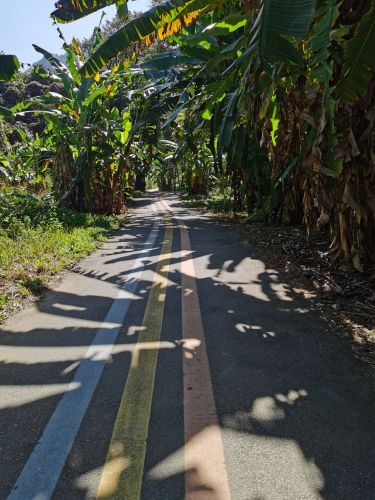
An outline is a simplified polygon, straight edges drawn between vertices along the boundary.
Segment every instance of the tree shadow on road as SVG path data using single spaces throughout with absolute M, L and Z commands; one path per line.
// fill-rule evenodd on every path
M 197 280 L 215 399 L 233 498 L 244 500 L 314 498 L 359 500 L 375 498 L 374 454 L 372 444 L 375 440 L 373 391 L 374 373 L 354 357 L 348 344 L 330 332 L 325 322 L 285 285 L 277 272 L 266 267 L 253 248 L 242 244 L 237 235 L 218 225 L 215 218 L 191 216 L 191 210 L 181 214 L 190 229 Z M 184 498 L 184 462 L 182 362 L 185 353 L 181 333 L 169 314 L 180 314 L 181 273 L 179 268 L 178 229 L 175 224 L 174 251 L 171 261 L 167 299 L 171 304 L 164 319 L 162 341 L 172 343 L 174 348 L 160 349 L 153 402 L 153 415 L 151 419 L 143 489 L 144 499 L 171 499 Z M 151 282 L 145 277 L 138 288 L 148 292 L 137 296 L 97 390 L 61 477 L 55 498 L 90 498 L 107 454 L 108 445 L 129 367 L 132 350 L 126 346 L 137 341 L 138 334 L 128 335 L 130 327 L 139 328 Z M 31 393 L 20 406 L 5 402 L 0 409 L 2 432 L 0 436 L 3 485 L 0 496 L 5 496 L 35 443 L 34 436 L 40 435 L 61 396 L 61 386 L 73 378 L 77 358 L 61 352 L 61 359 L 8 361 L 6 348 L 0 368 L 0 385 L 15 386 L 50 385 L 52 389 L 39 399 Z M 83 298 L 73 294 L 51 292 L 46 301 L 39 303 L 40 312 L 51 315 L 51 328 L 14 333 L 6 330 L 0 334 L 0 342 L 3 346 L 86 347 L 95 335 L 96 327 L 86 325 L 59 330 L 53 326 L 53 317 L 58 315 L 82 321 L 101 321 L 111 304 L 111 298 L 93 295 Z M 83 268 L 76 273 L 120 287 L 132 273 L 125 269 L 120 278 L 110 274 L 95 274 L 94 269 Z M 132 253 L 123 248 L 104 250 L 114 252 L 116 261 L 134 259 L 140 249 L 137 245 Z M 155 270 L 154 258 L 160 250 L 159 240 L 145 266 L 146 271 Z M 215 484 L 204 484 L 205 488 L 215 497 Z M 6 463 L 10 455 L 15 462 L 10 469 Z M 133 229 L 136 235 L 142 232 L 137 222 Z M 197 461 L 195 472 L 199 473 L 203 462 Z M 16 434 L 17 441 L 9 439 Z

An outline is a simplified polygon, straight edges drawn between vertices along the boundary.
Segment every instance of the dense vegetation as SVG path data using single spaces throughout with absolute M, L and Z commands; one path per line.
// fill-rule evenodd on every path
M 0 240 L 0 320 L 9 312 L 23 304 L 23 299 L 41 292 L 50 277 L 94 250 L 99 243 L 106 239 L 111 232 L 119 227 L 120 221 L 116 217 L 78 213 L 66 207 L 57 207 L 52 198 L 44 198 L 14 192 L 10 194 L 1 194 L 0 199 L 0 215 L 1 221 Z
M 213 189 L 226 197 L 235 213 L 246 211 L 250 221 L 306 224 L 308 237 L 317 232 L 325 232 L 330 238 L 329 254 L 333 265 L 352 266 L 361 273 L 375 266 L 375 152 L 374 148 L 375 98 L 375 60 L 371 54 L 375 43 L 375 0 L 206 0 L 171 0 L 129 19 L 125 1 L 117 2 L 120 17 L 105 34 L 96 28 L 91 41 L 64 43 L 66 64 L 39 47 L 34 47 L 50 61 L 53 70 L 35 70 L 39 78 L 58 87 L 0 108 L 3 130 L 29 115 L 43 119 L 44 132 L 34 132 L 32 142 L 19 133 L 24 146 L 15 150 L 3 144 L 1 155 L 3 183 L 28 183 L 48 177 L 58 206 L 65 203 L 80 211 L 113 214 L 123 212 L 127 192 L 132 186 L 143 187 L 146 175 L 156 178 L 160 189 L 179 189 L 194 194 L 204 194 Z M 68 22 L 115 2 L 110 0 L 61 1 L 53 16 L 60 22 Z M 15 64 L 6 72 L 10 75 L 17 69 Z

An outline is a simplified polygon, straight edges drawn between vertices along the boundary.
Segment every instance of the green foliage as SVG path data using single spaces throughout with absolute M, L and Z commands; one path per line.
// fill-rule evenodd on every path
M 375 74 L 375 59 L 374 55 L 375 39 L 375 0 L 372 0 L 370 10 L 359 22 L 355 35 L 348 42 L 345 46 L 345 62 L 343 72 L 343 80 L 339 87 L 339 92 L 347 102 L 353 103 L 363 95 L 367 90 L 370 79 Z
M 53 91 L 24 100 L 11 107 L 9 111 L 17 118 L 23 118 L 28 115 L 43 116 L 46 124 L 45 133 L 41 138 L 37 136 L 34 142 L 29 144 L 27 151 L 23 150 L 23 157 L 29 167 L 33 166 L 35 170 L 54 172 L 56 194 L 61 194 L 61 201 L 68 199 L 75 208 L 110 213 L 123 211 L 125 182 L 125 159 L 126 151 L 132 139 L 132 123 L 129 109 L 125 108 L 121 114 L 115 102 L 117 94 L 124 85 L 123 80 L 124 74 L 120 75 L 119 67 L 114 68 L 107 79 L 97 78 L 81 78 L 78 72 L 79 62 L 84 57 L 77 44 L 73 42 L 71 46 L 65 45 L 67 56 L 66 65 L 58 58 L 44 49 L 34 46 L 50 63 L 54 73 L 46 76 L 62 87 L 61 93 Z M 83 199 L 78 195 L 83 192 Z
M 193 195 L 183 190 L 181 196 L 185 204 L 192 208 L 196 208 L 206 210 L 213 213 L 230 215 L 233 211 L 233 197 L 230 186 L 230 179 L 226 178 L 221 179 L 212 179 L 211 187 L 208 195 L 203 196 L 201 195 Z
M 92 251 L 115 230 L 120 226 L 121 220 L 117 217 L 79 213 L 65 207 L 57 207 L 54 201 L 16 194 L 9 194 L 0 197 L 0 275 L 1 279 L 0 296 L 0 319 L 14 308 L 24 296 L 32 294 L 38 294 L 43 290 L 51 276 L 60 271 L 65 267 L 72 264 Z
M 131 46 L 147 38 L 146 43 L 152 42 L 149 37 L 156 32 L 161 39 L 171 35 L 183 26 L 181 19 L 185 23 L 189 22 L 189 15 L 191 16 L 198 11 L 208 7 L 212 8 L 217 3 L 213 0 L 208 4 L 203 0 L 170 0 L 153 7 L 146 12 L 141 14 L 136 18 L 131 20 L 117 32 L 112 35 L 102 44 L 98 48 L 80 70 L 83 75 L 88 76 L 92 76 L 103 68 L 111 59 Z
M 272 63 L 291 60 L 298 63 L 302 61 L 300 54 L 288 39 L 288 37 L 292 37 L 296 39 L 303 39 L 308 33 L 314 12 L 315 0 L 263 0 L 256 20 L 253 28 L 250 34 L 250 42 L 247 52 L 257 50 L 261 60 L 268 63 Z
M 51 15 L 58 23 L 67 23 L 75 21 L 107 6 L 117 3 L 122 13 L 124 4 L 124 0 L 62 0 L 55 5 L 58 7 Z
M 364 254 L 369 261 L 375 217 L 372 198 L 374 173 L 369 173 L 373 164 L 373 99 L 369 91 L 375 71 L 371 49 L 375 44 L 375 0 L 354 4 L 340 0 L 267 0 L 245 2 L 210 0 L 170 0 L 163 3 L 153 2 L 151 9 L 128 20 L 117 18 L 106 31 L 98 25 L 90 41 L 65 43 L 66 65 L 46 50 L 35 47 L 54 67 L 50 76 L 60 87 L 18 101 L 10 106 L 0 102 L 0 114 L 10 125 L 14 118 L 43 117 L 47 129 L 13 153 L 7 131 L 0 154 L 3 184 L 29 181 L 49 175 L 54 179 L 54 195 L 80 209 L 113 213 L 134 188 L 142 188 L 145 175 L 163 189 L 178 189 L 191 195 L 207 196 L 213 190 L 218 194 L 218 206 L 230 206 L 236 214 L 246 209 L 250 217 L 260 217 L 276 222 L 306 222 L 310 228 L 329 227 L 334 247 L 361 270 Z M 65 21 L 73 20 L 114 2 L 110 0 L 74 1 L 61 1 L 56 16 Z M 116 5 L 127 16 L 124 1 Z M 368 172 L 364 169 L 365 157 L 369 166 Z
M 316 20 L 312 30 L 311 36 L 308 43 L 310 49 L 314 54 L 310 64 L 311 68 L 312 77 L 320 82 L 328 82 L 332 75 L 332 61 L 330 61 L 330 46 L 334 38 L 338 31 L 332 29 L 337 20 L 339 13 L 339 2 L 336 0 L 325 0 L 317 11 L 315 16 Z
M 0 227 L 15 236 L 19 228 L 23 226 L 31 228 L 56 228 L 61 227 L 58 210 L 56 205 L 52 198 L 43 199 L 35 196 L 24 194 L 15 193 L 11 194 L 4 194 L 0 195 Z
M 18 59 L 15 55 L 10 55 L 0 54 L 0 81 L 9 80 L 15 77 L 17 72 L 20 67 L 20 63 Z

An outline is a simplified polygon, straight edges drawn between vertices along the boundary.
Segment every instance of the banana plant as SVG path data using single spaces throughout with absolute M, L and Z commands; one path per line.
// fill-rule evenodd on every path
M 44 137 L 45 145 L 50 152 L 50 165 L 54 172 L 56 188 L 61 194 L 61 201 L 69 200 L 77 209 L 111 213 L 121 211 L 124 205 L 123 196 L 125 185 L 126 158 L 132 137 L 132 121 L 130 109 L 127 105 L 121 108 L 116 104 L 125 74 L 121 74 L 118 67 L 105 77 L 89 78 L 82 78 L 78 71 L 80 61 L 83 57 L 83 53 L 76 53 L 72 46 L 66 46 L 67 65 L 43 48 L 34 45 L 34 49 L 45 56 L 53 68 L 52 72 L 44 73 L 39 69 L 39 75 L 52 80 L 62 87 L 62 93 L 48 92 L 44 95 L 29 99 L 17 104 L 7 111 L 6 116 L 12 115 L 16 118 L 29 113 L 42 115 L 46 122 Z
M 71 45 L 66 66 L 44 53 L 54 67 L 54 77 L 64 89 L 60 95 L 51 92 L 8 110 L 0 107 L 0 116 L 31 112 L 44 113 L 51 140 L 44 145 L 52 152 L 53 163 L 69 164 L 69 169 L 58 167 L 60 183 L 70 199 L 83 199 L 86 207 L 117 205 L 103 194 L 118 192 L 114 185 L 119 166 L 125 174 L 117 184 L 123 186 L 131 172 L 154 172 L 162 184 L 169 185 L 169 179 L 191 191 L 204 192 L 214 177 L 230 187 L 235 209 L 278 222 L 305 222 L 310 232 L 325 226 L 332 239 L 331 258 L 338 263 L 342 256 L 359 270 L 373 259 L 375 216 L 373 200 L 374 184 L 374 103 L 373 90 L 375 67 L 371 49 L 375 43 L 375 1 L 334 0 L 169 0 L 132 19 L 105 41 L 97 32 L 91 55 L 86 59 Z M 122 3 L 109 0 L 61 0 L 53 17 L 60 22 L 69 22 L 108 5 Z M 164 48 L 158 54 L 156 43 L 150 57 L 150 45 L 161 40 Z

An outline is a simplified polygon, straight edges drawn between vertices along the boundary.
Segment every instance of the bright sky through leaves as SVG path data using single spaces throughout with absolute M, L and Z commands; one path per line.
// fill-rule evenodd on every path
M 17 55 L 21 62 L 32 63 L 40 59 L 40 55 L 33 50 L 32 45 L 34 43 L 56 54 L 62 54 L 61 47 L 62 43 L 50 18 L 50 14 L 54 9 L 54 0 L 20 0 L 16 2 L 11 0 L 1 0 L 0 7 L 1 28 L 0 33 L 0 52 Z M 74 36 L 78 38 L 88 37 L 99 20 L 102 10 L 72 24 L 59 25 L 68 41 Z M 129 1 L 129 10 L 138 11 L 143 11 L 147 9 L 149 2 L 148 0 Z M 115 13 L 115 6 L 104 9 L 107 14 L 107 19 L 111 19 Z

